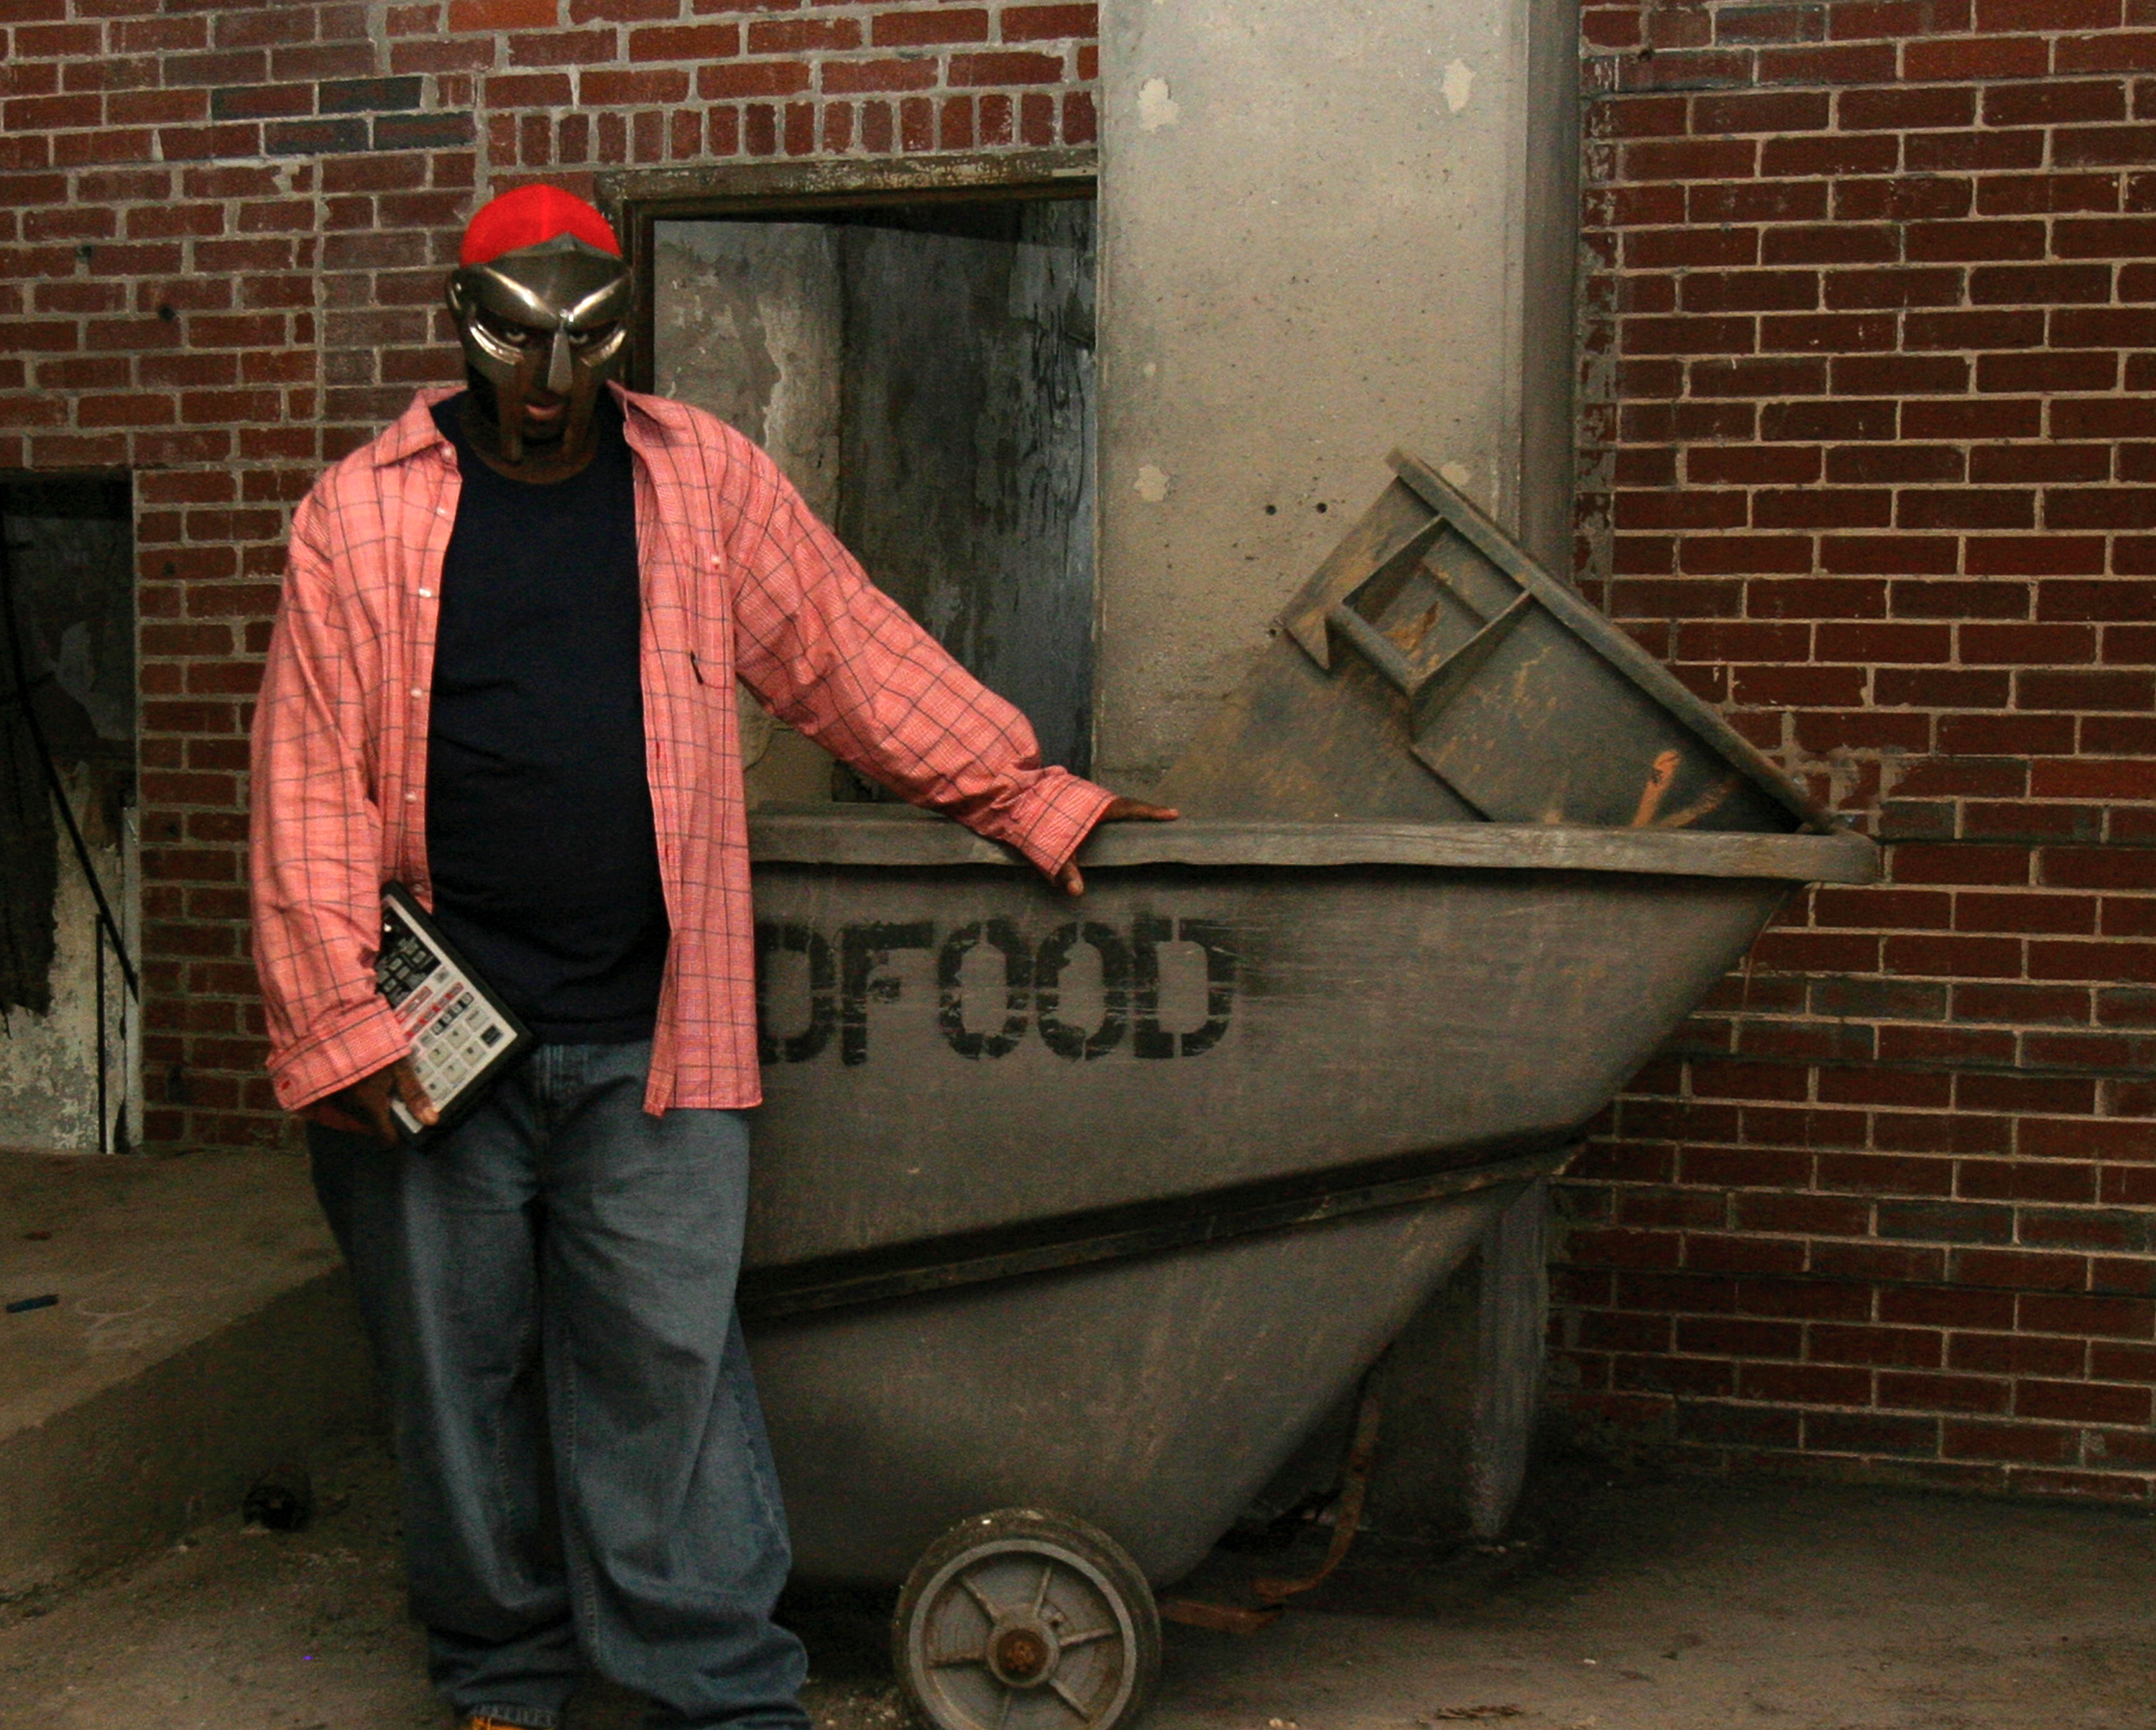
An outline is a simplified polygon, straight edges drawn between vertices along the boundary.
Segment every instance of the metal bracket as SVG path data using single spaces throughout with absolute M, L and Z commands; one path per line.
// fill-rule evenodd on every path
M 1324 1583 L 1344 1561 L 1359 1531 L 1374 1459 L 1374 1452 L 1382 1417 L 1382 1399 L 1378 1389 L 1380 1369 L 1385 1361 L 1383 1357 L 1364 1375 L 1360 1392 L 1356 1426 L 1342 1470 L 1332 1538 L 1322 1562 L 1314 1573 L 1301 1578 L 1262 1577 L 1252 1581 L 1253 1590 L 1260 1599 L 1276 1606 Z
M 1214 1604 L 1203 1600 L 1179 1597 L 1158 1599 L 1157 1607 L 1163 1620 L 1219 1631 L 1250 1635 L 1259 1633 L 1278 1620 L 1282 1612 L 1281 1605 L 1256 1609 Z
M 1184 1598 L 1160 1599 L 1158 1605 L 1163 1619 L 1188 1625 L 1247 1635 L 1260 1631 L 1279 1618 L 1287 1599 L 1312 1589 L 1331 1577 L 1345 1560 L 1358 1533 L 1373 1465 L 1383 1407 L 1378 1386 L 1383 1356 L 1364 1373 L 1359 1393 L 1357 1421 L 1336 1487 L 1328 1500 L 1334 1514 L 1332 1534 L 1325 1556 L 1316 1571 L 1301 1578 L 1258 1577 L 1250 1584 L 1261 1607 L 1251 1608 Z

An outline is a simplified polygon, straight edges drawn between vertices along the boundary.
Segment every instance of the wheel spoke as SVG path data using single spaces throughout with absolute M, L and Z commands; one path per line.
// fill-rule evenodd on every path
M 1047 1563 L 1043 1565 L 1041 1576 L 1033 1602 L 1031 1614 L 1037 1621 L 1046 1603 L 1054 1578 L 1054 1563 Z
M 1050 1681 L 1050 1688 L 1066 1707 L 1083 1722 L 1090 1722 L 1092 1715 L 1090 1710 L 1078 1697 L 1075 1692 L 1061 1677 L 1052 1677 Z
M 1116 1636 L 1119 1630 L 1112 1626 L 1104 1626 L 1100 1628 L 1065 1634 L 1059 1633 L 1057 1641 L 1059 1647 L 1063 1650 Z
M 994 1718 L 993 1730 L 1005 1730 L 1017 1694 L 1017 1690 L 1005 1687 Z
M 961 1576 L 960 1584 L 988 1620 L 992 1626 L 1001 1619 L 1002 1612 L 998 1607 L 974 1581 L 969 1575 Z
M 983 1651 L 973 1653 L 939 1654 L 930 1656 L 926 1661 L 929 1668 L 943 1668 L 984 1665 L 987 1661 L 987 1654 Z

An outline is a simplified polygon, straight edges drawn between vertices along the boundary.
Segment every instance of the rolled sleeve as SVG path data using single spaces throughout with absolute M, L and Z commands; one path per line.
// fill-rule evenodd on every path
M 285 588 L 268 653 L 252 737 L 250 855 L 254 954 L 264 1003 L 273 1087 L 280 1103 L 295 1111 L 387 1065 L 410 1049 L 393 1012 L 377 992 L 373 969 L 381 925 L 382 823 L 372 785 L 365 701 L 367 676 L 337 603 L 326 515 L 311 495 L 295 517 Z
M 1016 848 L 1045 875 L 1052 878 L 1070 861 L 1116 797 L 1109 790 L 1059 768 L 1052 768 L 1014 793 L 1009 802 L 973 824 L 978 833 Z
M 983 685 L 870 579 L 761 452 L 755 453 L 765 511 L 745 516 L 731 552 L 739 588 L 733 598 L 737 670 L 777 716 L 911 803 L 948 814 L 984 836 L 1011 845 L 1050 877 L 1063 867 L 1114 798 L 1111 793 L 1060 767 L 1043 766 L 1034 731 L 1020 711 Z
M 316 1027 L 295 1044 L 274 1052 L 269 1065 L 272 1085 L 280 1106 L 295 1111 L 380 1070 L 411 1052 L 411 1044 L 393 1010 L 377 997 L 374 1006 L 339 1020 Z

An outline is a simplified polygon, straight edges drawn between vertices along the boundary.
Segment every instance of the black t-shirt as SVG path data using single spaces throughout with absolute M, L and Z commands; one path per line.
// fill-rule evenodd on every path
M 486 465 L 463 435 L 460 395 L 435 406 L 435 423 L 454 445 L 463 487 L 442 575 L 429 731 L 426 830 L 438 918 L 448 937 L 542 1040 L 624 1043 L 651 1035 L 669 935 L 647 775 L 639 649 L 640 609 L 633 471 L 619 404 L 606 393 L 597 407 L 595 455 L 575 477 L 544 485 L 509 480 Z

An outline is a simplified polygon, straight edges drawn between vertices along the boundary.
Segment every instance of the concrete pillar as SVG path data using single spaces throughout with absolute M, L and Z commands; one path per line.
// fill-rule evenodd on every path
M 1101 558 L 1096 775 L 1135 788 L 1151 783 L 1262 645 L 1270 619 L 1386 480 L 1383 454 L 1403 444 L 1434 463 L 1558 570 L 1568 568 L 1576 157 L 1576 9 L 1561 0 L 1105 0 L 1102 9 Z

